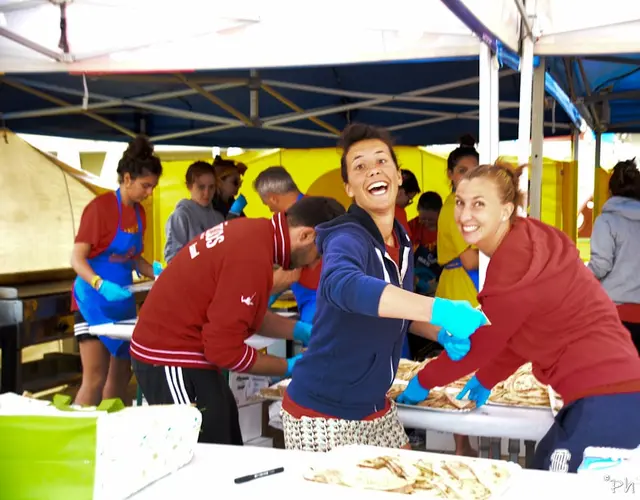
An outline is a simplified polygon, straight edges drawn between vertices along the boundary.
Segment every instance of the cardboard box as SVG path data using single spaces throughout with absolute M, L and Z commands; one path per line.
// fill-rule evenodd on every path
M 261 389 L 269 387 L 271 381 L 270 377 L 252 375 L 244 373 L 229 372 L 229 384 L 238 406 L 241 407 L 246 405 L 256 403 L 255 398 Z
M 239 420 L 244 444 L 259 438 L 263 435 L 262 433 L 263 403 L 258 403 L 246 405 L 239 408 Z

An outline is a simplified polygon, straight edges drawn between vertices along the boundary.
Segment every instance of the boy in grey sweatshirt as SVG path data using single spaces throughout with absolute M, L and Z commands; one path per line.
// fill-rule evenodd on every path
M 213 209 L 211 203 L 216 187 L 216 178 L 212 165 L 206 162 L 200 161 L 189 166 L 186 175 L 186 183 L 191 195 L 191 199 L 184 199 L 178 202 L 174 211 L 169 218 L 166 225 L 166 241 L 164 256 L 167 263 L 174 257 L 183 246 L 206 230 L 224 221 L 224 216 L 219 212 Z

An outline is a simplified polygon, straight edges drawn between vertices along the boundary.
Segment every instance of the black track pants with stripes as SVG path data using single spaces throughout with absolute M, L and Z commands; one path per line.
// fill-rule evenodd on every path
M 219 371 L 146 364 L 132 358 L 133 369 L 139 385 L 146 400 L 150 405 L 167 404 L 195 404 L 202 414 L 202 425 L 199 442 L 206 443 L 239 445 L 243 444 L 236 401 L 225 377 Z

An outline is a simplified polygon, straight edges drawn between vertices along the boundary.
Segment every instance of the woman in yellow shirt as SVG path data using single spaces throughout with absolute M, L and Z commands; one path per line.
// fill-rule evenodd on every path
M 469 135 L 464 135 L 460 141 L 460 146 L 451 152 L 447 161 L 447 173 L 452 185 L 452 192 L 445 201 L 439 215 L 438 221 L 437 250 L 438 262 L 443 268 L 436 291 L 436 297 L 458 300 L 466 300 L 477 307 L 479 253 L 477 249 L 466 243 L 454 219 L 455 199 L 455 190 L 459 181 L 468 171 L 477 167 L 479 163 L 479 155 L 475 147 L 475 139 Z M 471 445 L 468 436 L 454 435 L 457 455 L 474 456 L 476 452 Z

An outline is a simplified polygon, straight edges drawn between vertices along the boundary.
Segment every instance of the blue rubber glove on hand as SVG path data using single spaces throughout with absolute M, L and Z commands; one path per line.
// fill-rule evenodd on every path
M 127 299 L 131 297 L 132 295 L 130 291 L 112 282 L 105 280 L 103 280 L 98 290 L 98 291 L 106 300 L 111 301 L 119 301 Z
M 467 339 L 480 327 L 486 324 L 487 320 L 483 312 L 474 308 L 468 301 L 456 301 L 439 298 L 435 298 L 433 303 L 430 323 L 443 328 L 453 336 L 458 338 Z
M 236 215 L 240 215 L 243 211 L 244 209 L 247 205 L 247 201 L 245 197 L 242 194 L 237 197 L 232 205 L 229 210 L 229 212 L 234 214 Z
M 406 389 L 400 394 L 396 400 L 397 403 L 408 405 L 415 405 L 427 399 L 430 390 L 423 387 L 418 380 L 418 376 L 414 376 L 409 383 Z
M 293 370 L 296 363 L 303 355 L 304 354 L 299 354 L 295 356 L 287 359 L 287 370 L 284 376 L 286 378 L 290 378 L 292 375 Z
M 462 390 L 461 390 L 456 399 L 460 400 L 467 396 L 469 400 L 476 402 L 476 407 L 480 407 L 486 403 L 491 393 L 491 390 L 484 387 L 478 380 L 475 375 L 466 383 L 466 384 Z
M 153 268 L 153 273 L 155 278 L 156 278 L 160 275 L 163 270 L 163 267 L 161 263 L 157 261 L 154 261 L 152 266 Z
M 301 342 L 305 346 L 307 346 L 311 336 L 312 330 L 312 325 L 301 321 L 297 321 L 294 326 L 293 335 L 294 340 Z
M 282 293 L 277 293 L 279 294 L 274 294 L 269 297 L 268 304 L 268 308 L 271 308 L 276 301 L 277 301 L 281 294 Z
M 471 343 L 469 339 L 462 339 L 451 336 L 445 329 L 441 329 L 437 338 L 438 343 L 444 348 L 451 360 L 458 361 L 465 357 L 471 347 Z

